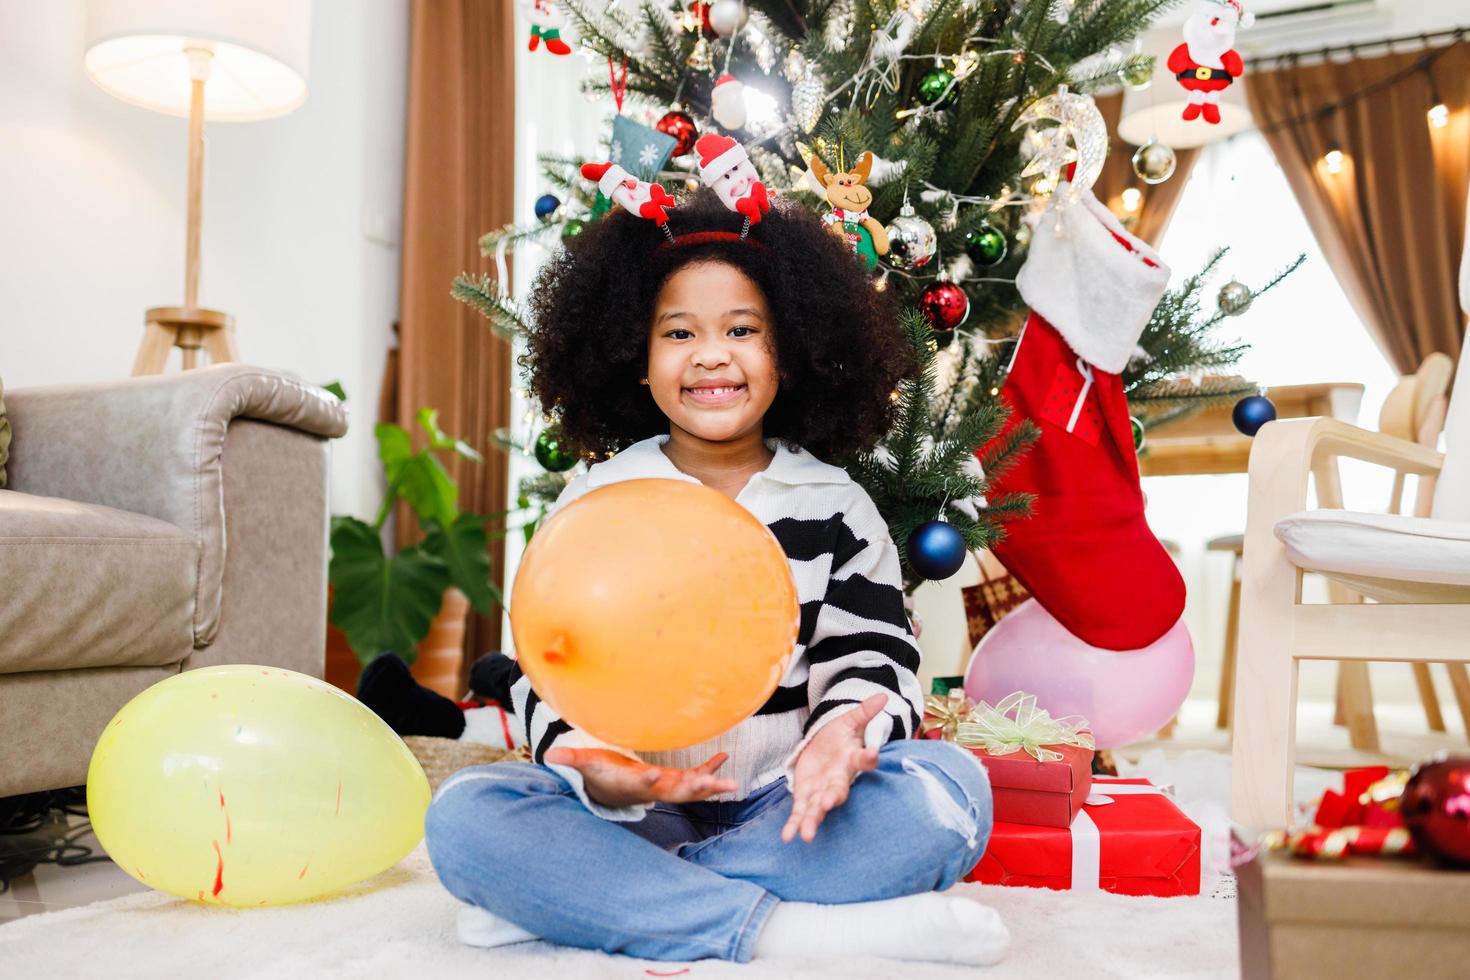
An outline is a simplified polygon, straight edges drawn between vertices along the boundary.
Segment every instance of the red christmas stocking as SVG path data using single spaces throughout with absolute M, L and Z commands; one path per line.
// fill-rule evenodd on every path
M 1024 328 L 1002 394 L 1014 413 L 1011 425 L 1030 418 L 1043 434 L 1013 470 L 997 481 L 995 492 L 1025 491 L 1036 495 L 1032 517 L 1007 525 L 1007 539 L 994 548 L 995 555 L 1056 619 L 1083 641 L 1108 650 L 1131 650 L 1150 645 L 1175 624 L 1183 609 L 1186 590 L 1176 567 L 1147 525 L 1127 405 L 1119 377 L 1168 281 L 1168 270 L 1149 246 L 1127 233 L 1091 193 L 1063 213 L 1047 212 L 1034 228 L 1027 260 L 1016 283 L 1032 312 Z

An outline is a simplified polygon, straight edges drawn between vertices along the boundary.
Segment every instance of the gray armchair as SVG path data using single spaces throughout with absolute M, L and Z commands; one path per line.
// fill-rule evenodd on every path
M 194 371 L 98 384 L 9 391 L 5 397 L 13 432 L 6 490 L 0 490 L 0 796 L 83 783 L 94 742 L 111 716 L 136 693 L 183 670 L 224 663 L 260 663 L 322 676 L 328 527 L 328 440 L 346 433 L 346 408 L 328 393 L 280 372 L 233 363 Z

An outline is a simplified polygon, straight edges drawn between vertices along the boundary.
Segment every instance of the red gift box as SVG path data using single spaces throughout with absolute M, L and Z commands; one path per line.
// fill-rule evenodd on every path
M 1092 799 L 1110 798 L 1113 802 L 1085 804 L 1068 830 L 996 821 L 985 854 L 966 880 L 989 884 L 1085 890 L 1099 889 L 1119 894 L 1167 897 L 1199 894 L 1201 873 L 1201 831 L 1163 793 L 1146 780 L 1095 778 Z
M 992 755 L 979 748 L 968 747 L 986 768 L 992 792 L 994 818 L 998 821 L 1064 829 L 1071 825 L 1092 784 L 1091 766 L 1094 749 L 1067 745 L 1052 745 L 1047 748 L 1064 756 L 1059 762 L 1040 762 L 1022 749 L 1003 755 Z M 939 738 L 941 733 L 936 730 L 927 734 L 928 738 Z

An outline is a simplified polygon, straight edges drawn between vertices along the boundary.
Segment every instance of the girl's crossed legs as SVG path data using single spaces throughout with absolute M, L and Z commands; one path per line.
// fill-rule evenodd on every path
M 779 840 L 791 803 L 784 781 L 769 785 L 745 801 L 658 808 L 637 824 L 606 821 L 587 810 L 564 780 L 548 767 L 503 763 L 459 772 L 442 786 L 425 819 L 429 854 L 442 881 L 454 896 L 548 941 L 665 961 L 714 957 L 744 962 L 758 952 L 779 953 L 892 955 L 977 962 L 997 959 L 1006 944 L 1005 930 L 990 910 L 963 900 L 931 898 L 901 902 L 882 901 L 950 888 L 979 860 L 992 823 L 989 787 L 982 767 L 966 750 L 938 741 L 902 740 L 883 746 L 877 769 L 858 778 L 847 802 L 826 818 L 812 843 Z M 945 954 L 934 945 L 959 941 L 974 947 Z

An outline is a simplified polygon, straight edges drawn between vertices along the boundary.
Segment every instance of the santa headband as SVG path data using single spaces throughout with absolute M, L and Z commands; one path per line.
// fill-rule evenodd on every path
M 708 134 L 700 138 L 694 146 L 699 156 L 699 169 L 702 181 L 707 185 L 742 163 L 749 160 L 748 153 L 742 145 L 732 138 L 716 134 Z

